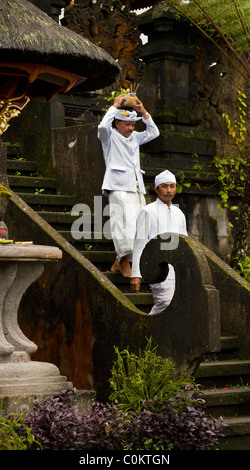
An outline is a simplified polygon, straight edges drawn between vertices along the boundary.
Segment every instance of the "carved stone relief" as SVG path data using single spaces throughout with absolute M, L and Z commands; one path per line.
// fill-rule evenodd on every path
M 117 87 L 131 88 L 131 84 L 133 85 L 139 82 L 142 69 L 143 63 L 140 59 L 140 52 L 142 44 L 140 37 L 140 31 L 138 30 L 137 17 L 118 1 L 106 0 L 78 0 L 73 4 L 68 6 L 65 10 L 64 17 L 62 20 L 62 24 L 72 30 L 104 49 L 118 62 L 121 68 L 121 75 L 116 84 Z
M 199 113 L 201 117 L 201 124 L 204 130 L 212 136 L 216 138 L 218 154 L 222 155 L 230 152 L 233 156 L 237 150 L 234 145 L 232 139 L 226 131 L 226 123 L 222 116 L 223 113 L 228 114 L 233 123 L 238 115 L 238 108 L 237 97 L 239 87 L 244 90 L 247 97 L 247 115 L 250 111 L 249 106 L 249 85 L 244 79 L 218 51 L 217 48 L 201 38 L 196 36 L 197 53 L 192 65 L 191 76 L 192 77 L 190 91 L 191 98 L 193 105 L 199 108 Z M 249 116 L 246 116 L 246 127 L 248 130 L 245 143 L 245 152 L 249 153 L 250 142 L 249 137 L 250 133 Z

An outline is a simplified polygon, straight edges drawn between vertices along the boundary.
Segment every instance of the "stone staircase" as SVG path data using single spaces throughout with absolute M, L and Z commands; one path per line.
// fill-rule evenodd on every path
M 129 281 L 125 279 L 118 273 L 111 273 L 110 268 L 115 259 L 115 253 L 112 241 L 101 235 L 99 240 L 94 240 L 93 234 L 86 238 L 79 240 L 74 239 L 71 233 L 71 226 L 73 222 L 78 216 L 71 216 L 71 210 L 74 205 L 79 202 L 76 198 L 65 195 L 57 194 L 56 185 L 56 180 L 52 178 L 45 178 L 36 174 L 36 163 L 32 161 L 27 161 L 19 159 L 16 151 L 13 149 L 8 152 L 8 179 L 10 188 L 16 193 L 34 210 L 54 228 L 83 255 L 88 259 L 101 271 L 125 294 L 127 298 L 139 308 L 146 312 L 150 311 L 153 301 L 148 284 L 143 283 L 139 294 L 131 293 Z
M 55 179 L 38 176 L 35 162 L 19 159 L 16 149 L 9 149 L 7 164 L 9 186 L 15 192 L 55 229 L 98 268 L 113 283 L 125 294 L 128 299 L 144 312 L 149 312 L 153 301 L 149 286 L 144 282 L 140 294 L 133 294 L 130 290 L 129 281 L 117 273 L 110 273 L 110 267 L 115 258 L 115 254 L 112 242 L 103 237 L 96 241 L 91 236 L 78 241 L 72 238 L 71 227 L 74 218 L 71 214 L 72 206 L 78 202 L 74 197 L 58 194 Z M 197 383 L 202 384 L 202 392 L 207 404 L 208 414 L 214 417 L 222 416 L 228 425 L 225 431 L 225 438 L 221 439 L 219 448 L 231 450 L 250 450 L 250 361 L 237 359 L 237 337 L 221 337 L 221 352 L 206 356 L 196 372 L 195 376 Z
M 239 360 L 237 355 L 238 351 L 238 338 L 234 336 L 221 338 L 221 350 L 219 353 L 209 354 L 204 357 L 204 361 L 200 365 L 195 374 L 196 382 L 201 385 L 202 396 L 205 400 L 208 415 L 214 418 L 223 417 L 224 421 L 228 426 L 224 430 L 225 437 L 220 440 L 219 450 L 250 450 L 250 360 Z

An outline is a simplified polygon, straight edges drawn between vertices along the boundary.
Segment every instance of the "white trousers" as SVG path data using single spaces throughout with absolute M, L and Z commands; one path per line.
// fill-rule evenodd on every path
M 175 272 L 173 266 L 169 264 L 169 272 L 167 277 L 162 283 L 151 284 L 151 288 L 154 301 L 154 305 L 148 315 L 154 315 L 161 312 L 168 307 L 172 300 L 174 294 L 175 288 Z
M 129 254 L 131 257 L 133 248 L 136 229 L 136 220 L 139 210 L 146 205 L 145 198 L 143 194 L 137 192 L 117 191 L 110 191 L 109 197 L 110 215 L 110 226 L 111 234 L 118 260 Z

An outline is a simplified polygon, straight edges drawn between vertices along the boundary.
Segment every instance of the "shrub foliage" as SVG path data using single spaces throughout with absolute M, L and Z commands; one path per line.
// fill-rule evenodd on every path
M 112 370 L 112 375 L 110 382 L 113 389 L 109 404 L 93 403 L 91 412 L 86 415 L 80 412 L 77 406 L 74 390 L 64 392 L 35 402 L 27 415 L 13 415 L 10 422 L 8 417 L 0 419 L 0 450 L 18 449 L 43 450 L 137 450 L 145 449 L 152 450 L 160 449 L 189 450 L 209 450 L 217 446 L 218 440 L 222 435 L 223 423 L 222 419 L 210 421 L 205 417 L 205 402 L 200 398 L 199 393 L 192 379 L 187 376 L 175 377 L 173 373 L 174 367 L 172 363 L 156 355 L 156 350 L 151 348 L 150 340 L 144 352 L 137 356 L 126 351 L 121 353 L 116 349 L 118 358 Z
M 140 412 L 145 401 L 154 399 L 157 395 L 159 402 L 168 402 L 170 398 L 176 395 L 179 391 L 183 391 L 188 384 L 189 388 L 198 389 L 192 377 L 184 373 L 178 377 L 175 373 L 175 367 L 171 360 L 163 358 L 156 353 L 157 348 L 152 346 L 152 340 L 148 339 L 144 351 L 140 350 L 138 355 L 131 353 L 126 349 L 120 352 L 116 346 L 115 351 L 117 355 L 117 359 L 114 363 L 111 372 L 110 384 L 111 388 L 111 393 L 109 398 L 110 402 L 117 400 L 124 411 L 131 411 Z
M 179 392 L 167 402 L 160 402 L 157 397 L 143 403 L 143 407 L 140 412 L 124 412 L 117 402 L 110 404 L 93 403 L 92 410 L 87 416 L 80 413 L 74 403 L 74 394 L 63 393 L 55 397 L 50 397 L 37 403 L 34 409 L 26 419 L 26 425 L 30 426 L 32 433 L 44 450 L 120 450 L 124 449 L 133 450 L 149 449 L 154 450 L 158 449 L 191 450 L 210 450 L 218 443 L 218 439 L 222 435 L 222 419 L 209 422 L 205 415 L 205 402 L 198 397 L 198 392 L 187 390 Z M 35 442 L 31 442 L 29 449 L 40 449 Z
M 32 444 L 36 441 L 29 427 L 25 422 L 26 416 L 28 416 L 24 413 L 19 414 L 8 414 L 10 415 L 0 417 L 0 450 L 25 450 L 29 449 Z M 37 448 L 40 448 L 40 443 L 36 442 Z

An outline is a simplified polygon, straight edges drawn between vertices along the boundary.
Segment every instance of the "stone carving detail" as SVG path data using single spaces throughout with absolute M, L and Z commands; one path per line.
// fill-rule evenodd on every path
M 201 118 L 201 124 L 203 129 L 212 136 L 216 138 L 218 154 L 223 155 L 226 153 L 234 155 L 237 151 L 231 137 L 226 132 L 226 124 L 221 113 L 229 114 L 232 123 L 238 115 L 237 100 L 237 89 L 242 88 L 249 97 L 249 86 L 243 78 L 218 51 L 217 48 L 202 38 L 196 36 L 195 43 L 197 46 L 197 53 L 192 64 L 191 73 L 191 81 L 190 94 L 193 108 L 196 107 Z M 249 155 L 249 143 L 246 139 L 245 148 L 246 155 Z M 246 119 L 246 127 L 250 130 L 248 119 Z M 249 113 L 249 103 L 246 112 Z
M 118 1 L 106 0 L 79 0 L 66 8 L 62 22 L 63 25 L 79 34 L 105 50 L 118 62 L 121 68 L 121 75 L 117 82 L 117 87 L 131 88 L 131 84 L 133 85 L 139 82 L 143 67 L 143 63 L 140 59 L 140 51 L 142 45 L 138 28 L 137 17 Z

